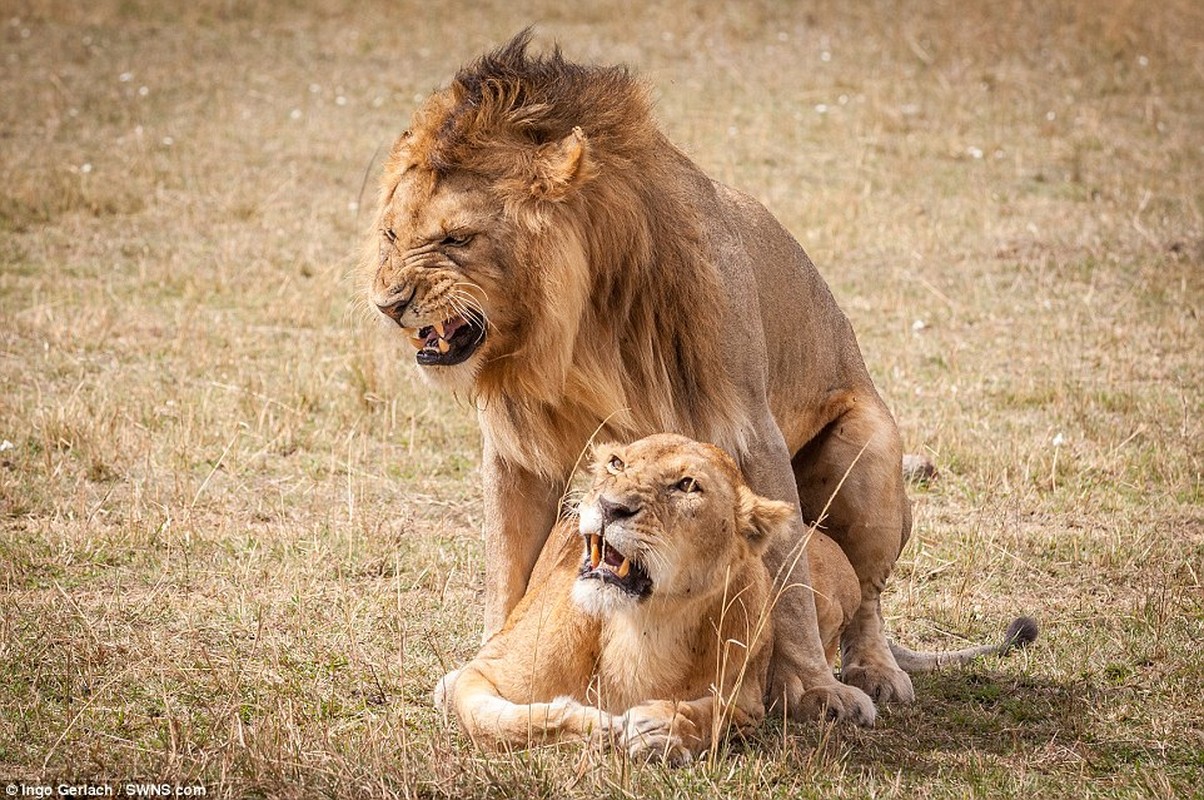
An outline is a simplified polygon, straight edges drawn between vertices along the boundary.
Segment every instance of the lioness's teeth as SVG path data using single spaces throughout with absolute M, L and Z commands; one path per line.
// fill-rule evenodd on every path
M 441 340 L 445 335 L 445 326 L 443 322 L 438 322 L 434 324 L 434 328 Z
M 413 346 L 417 349 L 422 349 L 425 345 L 425 341 L 421 338 L 416 336 L 412 336 L 409 340 Z
M 590 539 L 590 559 L 591 569 L 596 569 L 601 561 L 600 538 L 599 534 L 591 534 Z
M 625 558 L 617 570 L 615 574 L 621 579 L 626 577 L 630 570 L 630 558 Z
M 450 345 L 445 339 L 440 338 L 436 340 L 438 348 L 441 353 L 445 354 L 449 351 Z

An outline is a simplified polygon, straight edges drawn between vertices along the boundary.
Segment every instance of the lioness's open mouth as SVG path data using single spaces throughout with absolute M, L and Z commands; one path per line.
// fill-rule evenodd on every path
M 486 330 L 482 320 L 471 313 L 463 315 L 456 315 L 444 321 L 417 329 L 405 328 L 411 342 L 417 350 L 416 359 L 418 364 L 424 366 L 452 366 L 465 361 L 485 340 Z
M 586 535 L 586 552 L 579 578 L 584 579 L 599 580 L 617 587 L 638 598 L 647 597 L 652 591 L 652 581 L 640 564 L 608 544 L 604 536 L 597 533 Z

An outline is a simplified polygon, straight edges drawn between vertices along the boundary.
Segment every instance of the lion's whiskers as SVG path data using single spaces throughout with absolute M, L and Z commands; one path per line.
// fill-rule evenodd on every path
M 472 297 L 471 292 L 460 288 L 461 287 L 468 287 L 468 290 L 474 290 L 480 292 L 486 302 L 490 300 L 488 292 L 477 284 L 464 281 L 458 281 L 453 284 L 452 289 L 457 291 L 461 291 Z
M 493 327 L 484 308 L 484 303 L 473 294 L 471 290 L 480 291 L 488 302 L 488 294 L 482 289 L 476 285 L 461 281 L 453 284 L 449 292 L 449 301 L 461 304 L 459 313 L 464 314 L 466 310 L 471 312 L 481 320 L 483 325 L 487 328 Z

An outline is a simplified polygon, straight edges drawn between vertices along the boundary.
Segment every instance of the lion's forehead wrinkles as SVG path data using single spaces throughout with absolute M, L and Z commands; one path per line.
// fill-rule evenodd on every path
M 474 205 L 461 202 L 463 198 L 441 193 L 429 194 L 414 192 L 398 198 L 384 218 L 404 241 L 407 247 L 416 247 L 446 237 L 449 233 L 474 230 L 486 227 L 489 214 L 480 212 Z

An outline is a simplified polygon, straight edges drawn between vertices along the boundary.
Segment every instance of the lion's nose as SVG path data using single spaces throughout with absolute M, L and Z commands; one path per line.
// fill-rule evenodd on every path
M 390 318 L 400 326 L 402 325 L 402 319 L 405 312 L 413 298 L 413 291 L 411 293 L 390 303 L 378 303 L 377 306 L 382 313 Z
M 631 499 L 616 502 L 605 498 L 599 498 L 598 504 L 605 524 L 635 516 L 641 510 L 638 502 Z

